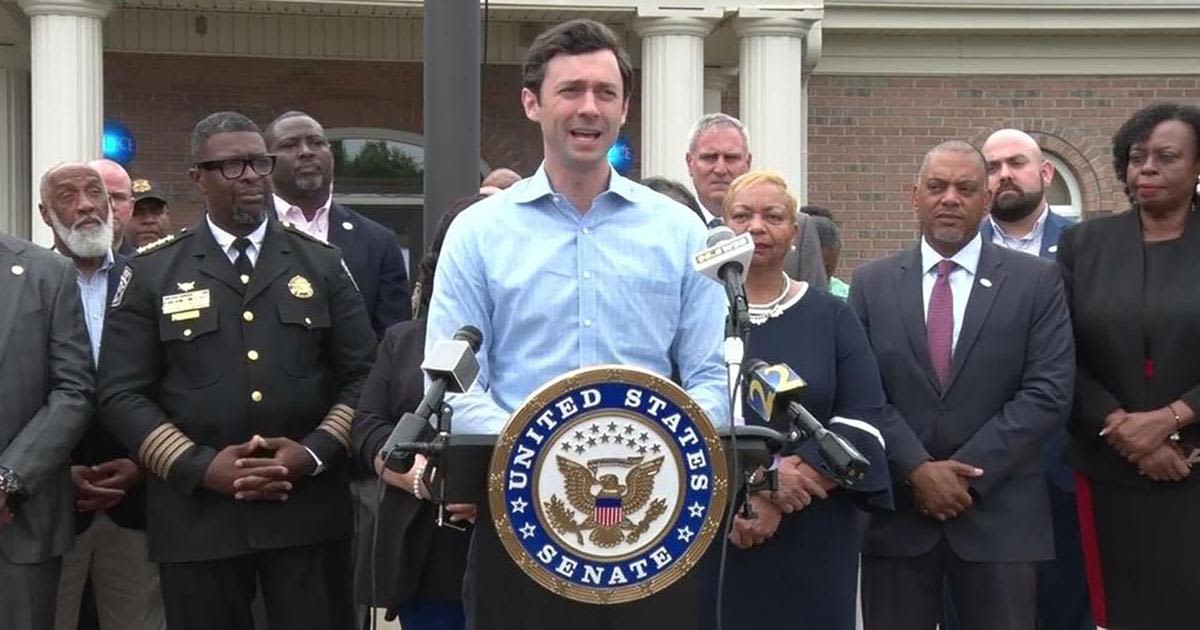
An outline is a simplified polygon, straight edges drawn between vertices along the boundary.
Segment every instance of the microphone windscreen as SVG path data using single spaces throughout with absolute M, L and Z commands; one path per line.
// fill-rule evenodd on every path
M 466 325 L 457 330 L 453 338 L 467 342 L 472 352 L 478 352 L 482 342 L 482 334 L 476 326 Z
M 709 231 L 707 239 L 707 247 L 711 247 L 721 242 L 735 238 L 736 236 L 732 229 L 724 225 L 720 225 L 713 228 Z

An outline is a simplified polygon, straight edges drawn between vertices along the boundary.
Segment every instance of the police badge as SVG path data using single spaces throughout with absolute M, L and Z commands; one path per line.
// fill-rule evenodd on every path
M 601 366 L 571 372 L 541 387 L 516 411 L 500 435 L 490 464 L 489 485 L 490 508 L 496 531 L 514 563 L 539 584 L 561 596 L 585 603 L 614 604 L 636 600 L 657 593 L 684 576 L 699 560 L 718 531 L 728 488 L 725 462 L 721 442 L 702 409 L 677 385 L 647 371 L 629 367 Z

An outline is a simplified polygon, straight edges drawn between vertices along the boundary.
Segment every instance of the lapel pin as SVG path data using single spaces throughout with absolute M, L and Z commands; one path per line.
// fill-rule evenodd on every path
M 1048 253 L 1056 253 L 1058 250 L 1058 245 L 1057 244 L 1053 245 L 1052 245 L 1047 249 Z
M 26 269 L 20 265 L 13 265 L 10 270 L 13 275 L 18 276 L 22 275 Z
M 346 221 L 342 223 L 342 227 L 346 230 L 350 230 L 354 229 L 354 225 L 350 222 Z
M 989 288 L 993 286 L 993 284 L 991 280 L 987 278 L 981 278 L 979 282 L 980 282 L 980 284 L 986 288 Z

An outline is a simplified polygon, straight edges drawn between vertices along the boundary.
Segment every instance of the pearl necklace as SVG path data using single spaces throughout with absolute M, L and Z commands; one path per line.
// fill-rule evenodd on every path
M 760 325 L 769 319 L 777 317 L 784 311 L 782 304 L 790 292 L 791 280 L 784 271 L 782 274 L 784 281 L 782 290 L 777 297 L 768 302 L 759 304 L 752 303 L 748 304 L 748 309 L 749 319 L 752 324 Z

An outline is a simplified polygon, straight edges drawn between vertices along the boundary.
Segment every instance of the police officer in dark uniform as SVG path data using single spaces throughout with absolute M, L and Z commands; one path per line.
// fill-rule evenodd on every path
M 359 393 L 372 365 L 376 339 L 362 300 L 336 248 L 272 219 L 269 177 L 274 164 L 257 126 L 242 114 L 221 111 L 198 122 L 191 136 L 192 179 L 205 201 L 207 216 L 200 224 L 146 246 L 130 262 L 113 297 L 99 367 L 99 398 L 104 422 L 148 471 L 148 528 L 151 558 L 159 562 L 167 620 L 170 630 L 252 629 L 251 604 L 260 583 L 271 627 L 292 630 L 349 630 L 353 624 L 348 562 L 352 515 L 346 472 L 350 425 Z

